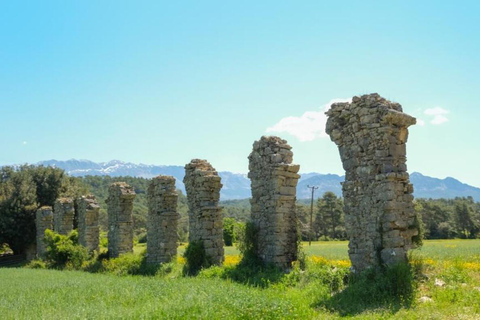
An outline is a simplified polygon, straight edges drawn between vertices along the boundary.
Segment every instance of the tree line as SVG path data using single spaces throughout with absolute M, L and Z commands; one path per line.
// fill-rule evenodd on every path
M 106 200 L 110 184 L 117 181 L 123 181 L 132 186 L 137 194 L 134 204 L 133 218 L 136 239 L 145 238 L 148 211 L 146 193 L 149 179 L 132 177 L 89 176 L 83 177 L 70 177 L 62 169 L 49 167 L 26 165 L 18 167 L 0 167 L 0 252 L 4 243 L 16 253 L 21 253 L 35 241 L 35 212 L 42 206 L 52 206 L 58 197 L 76 197 L 90 193 L 96 196 L 100 206 L 100 226 L 103 231 L 108 230 L 108 222 Z M 423 228 L 423 234 L 426 239 L 447 239 L 456 238 L 471 239 L 480 237 L 480 203 L 474 201 L 472 197 L 449 199 L 415 199 L 415 209 Z M 313 205 L 312 223 L 310 223 L 310 200 L 297 200 L 297 210 L 299 230 L 302 240 L 347 240 L 343 206 L 343 199 L 331 192 L 327 192 Z M 236 234 L 250 218 L 250 199 L 222 201 L 225 223 L 225 239 L 229 244 L 235 241 Z M 178 189 L 179 198 L 177 209 L 180 215 L 178 233 L 180 242 L 188 241 L 188 205 L 186 196 Z

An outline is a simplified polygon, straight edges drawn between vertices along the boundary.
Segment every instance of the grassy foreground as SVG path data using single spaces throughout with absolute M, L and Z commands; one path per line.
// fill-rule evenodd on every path
M 369 319 L 480 319 L 480 241 L 427 241 L 422 249 L 414 253 L 416 265 L 422 269 L 421 276 L 415 280 L 416 289 L 408 303 L 393 303 L 389 300 L 381 301 L 378 288 L 389 290 L 389 283 L 379 286 L 380 279 L 371 276 L 351 285 L 342 285 L 341 280 L 348 271 L 347 246 L 346 242 L 313 243 L 311 247 L 305 247 L 308 256 L 306 272 L 296 268 L 288 275 L 269 272 L 259 275 L 265 279 L 259 287 L 254 275 L 244 274 L 244 270 L 237 268 L 238 258 L 234 249 L 227 251 L 226 266 L 206 269 L 194 278 L 181 276 L 181 259 L 155 276 L 118 276 L 110 274 L 93 274 L 77 271 L 35 270 L 22 268 L 14 269 L 0 269 L 0 314 L 2 319 L 72 319 L 109 318 L 136 319 L 140 318 L 207 319 L 336 319 L 340 318 Z

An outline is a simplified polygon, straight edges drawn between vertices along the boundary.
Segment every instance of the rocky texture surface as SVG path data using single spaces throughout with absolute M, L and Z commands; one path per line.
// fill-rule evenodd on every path
M 108 222 L 109 226 L 108 237 L 108 249 L 109 257 L 117 257 L 122 254 L 133 252 L 133 220 L 132 216 L 133 210 L 133 204 L 136 194 L 134 188 L 123 182 L 114 182 L 109 188 L 109 195 L 106 201 L 108 208 Z
M 39 258 L 44 258 L 46 251 L 46 245 L 43 240 L 44 238 L 45 230 L 49 229 L 52 230 L 54 229 L 53 212 L 52 207 L 48 206 L 43 206 L 37 210 L 36 215 L 36 252 Z
M 224 260 L 223 224 L 222 207 L 218 206 L 220 195 L 220 189 L 222 188 L 221 179 L 218 175 L 217 171 L 205 160 L 193 159 L 190 163 L 185 166 L 185 177 L 183 181 L 186 187 L 187 197 L 189 208 L 189 242 L 199 241 L 203 243 L 207 256 L 209 256 L 213 264 L 221 265 Z
M 175 186 L 175 178 L 171 176 L 158 176 L 151 180 L 147 191 L 148 205 L 147 240 L 147 263 L 154 264 L 158 264 L 170 261 L 177 253 L 178 241 L 177 228 L 179 217 L 177 210 L 177 203 L 178 197 Z
M 349 253 L 353 268 L 357 271 L 386 264 L 390 265 L 407 259 L 407 251 L 415 246 L 411 239 L 418 234 L 413 205 L 413 187 L 410 183 L 406 163 L 406 144 L 408 137 L 408 127 L 416 123 L 416 119 L 404 113 L 400 104 L 391 102 L 375 94 L 353 97 L 352 103 L 335 103 L 327 113 L 328 117 L 326 131 L 338 146 L 341 158 L 346 174 L 343 190 L 345 205 L 345 221 L 350 240 L 349 245 Z
M 55 232 L 63 235 L 67 235 L 69 233 L 73 230 L 74 210 L 74 204 L 73 199 L 69 198 L 60 198 L 55 201 L 54 207 L 54 226 Z
M 258 230 L 258 255 L 264 262 L 273 264 L 284 269 L 291 267 L 291 262 L 297 260 L 297 236 L 296 197 L 296 186 L 300 177 L 298 173 L 300 166 L 292 164 L 293 154 L 291 147 L 286 141 L 274 136 L 264 137 L 253 144 L 253 150 L 249 156 L 249 172 L 248 176 L 251 180 L 252 197 L 251 202 L 252 221 Z
M 77 209 L 78 229 L 79 243 L 85 247 L 90 251 L 97 250 L 99 245 L 99 211 L 100 207 L 94 195 L 89 195 L 87 196 L 83 196 L 77 200 Z

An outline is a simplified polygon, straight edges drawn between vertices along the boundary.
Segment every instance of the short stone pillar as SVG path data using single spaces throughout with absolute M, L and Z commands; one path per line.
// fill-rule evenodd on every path
M 99 211 L 100 207 L 94 195 L 86 195 L 88 196 L 83 196 L 77 199 L 77 208 L 78 230 L 79 244 L 85 247 L 90 251 L 98 250 L 99 242 Z
M 152 264 L 158 264 L 168 262 L 177 254 L 178 241 L 177 228 L 179 217 L 177 210 L 177 204 L 178 196 L 175 186 L 175 178 L 171 176 L 162 176 L 162 175 L 152 179 L 149 184 L 147 193 L 148 205 L 147 234 L 147 263 Z
M 416 119 L 404 113 L 400 104 L 391 102 L 375 94 L 353 97 L 352 103 L 335 103 L 327 113 L 328 117 L 326 131 L 338 146 L 346 176 L 343 185 L 346 230 L 349 236 L 349 254 L 354 270 L 359 271 L 384 265 L 390 265 L 407 260 L 407 251 L 414 247 L 412 238 L 419 234 L 415 221 L 415 213 L 413 205 L 413 187 L 410 183 L 406 165 L 406 144 L 408 136 L 408 127 L 416 123 Z
M 108 208 L 107 207 L 109 229 L 108 234 L 108 249 L 109 257 L 114 258 L 122 254 L 133 252 L 133 204 L 136 194 L 133 188 L 124 182 L 116 182 L 110 185 L 108 197 L 106 201 Z
M 46 245 L 44 241 L 44 234 L 47 229 L 54 230 L 53 212 L 52 207 L 48 206 L 43 206 L 37 210 L 36 215 L 36 250 L 38 258 L 45 258 L 46 250 Z
M 249 177 L 251 181 L 252 196 L 251 203 L 251 216 L 252 222 L 257 229 L 258 256 L 266 263 L 270 263 L 283 269 L 289 269 L 293 261 L 297 260 L 297 242 L 296 187 L 300 176 L 298 172 L 301 166 L 292 164 L 293 154 L 291 147 L 286 141 L 274 136 L 264 136 L 253 144 L 253 150 L 249 156 Z
M 73 229 L 74 213 L 74 203 L 73 199 L 69 198 L 58 198 L 54 204 L 54 226 L 55 232 L 59 234 L 66 235 L 70 233 Z
M 223 222 L 222 209 L 219 205 L 221 183 L 221 179 L 218 175 L 217 171 L 205 160 L 193 159 L 190 163 L 185 166 L 185 176 L 183 180 L 186 190 L 189 209 L 189 242 L 199 242 L 203 243 L 207 256 L 210 258 L 212 263 L 219 265 L 223 263 L 224 259 Z

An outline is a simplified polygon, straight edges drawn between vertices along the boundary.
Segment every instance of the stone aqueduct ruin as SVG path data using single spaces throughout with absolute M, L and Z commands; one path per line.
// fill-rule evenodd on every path
M 407 260 L 407 251 L 414 247 L 414 239 L 418 234 L 413 205 L 413 187 L 410 183 L 406 165 L 406 144 L 408 137 L 408 127 L 416 123 L 416 119 L 404 113 L 400 104 L 391 102 L 375 94 L 352 98 L 352 103 L 335 103 L 327 113 L 328 118 L 326 131 L 337 146 L 346 175 L 342 188 L 344 197 L 346 230 L 349 237 L 349 254 L 353 269 L 357 271 L 388 265 Z M 300 165 L 292 164 L 294 154 L 287 142 L 277 137 L 263 137 L 253 144 L 253 149 L 248 158 L 252 192 L 251 207 L 251 219 L 257 235 L 256 254 L 265 262 L 287 270 L 297 258 L 297 242 L 296 187 L 298 182 Z M 221 265 L 224 259 L 223 226 L 222 208 L 219 203 L 222 184 L 217 172 L 206 160 L 194 159 L 185 166 L 185 184 L 189 209 L 189 242 L 201 242 L 212 263 Z M 177 254 L 178 197 L 175 187 L 175 177 L 159 176 L 151 180 L 148 191 L 147 262 L 153 264 L 168 262 Z M 73 229 L 74 211 L 76 207 L 80 243 L 92 251 L 98 249 L 99 239 L 98 213 L 99 207 L 94 196 L 86 196 L 75 200 L 67 198 L 58 199 L 54 207 L 41 207 L 36 214 L 37 236 L 37 255 L 43 257 L 45 253 L 45 246 L 41 240 L 46 229 L 52 229 L 64 235 Z M 132 216 L 135 191 L 125 183 L 117 182 L 110 185 L 108 200 L 108 247 L 110 258 L 133 251 L 133 225 Z

